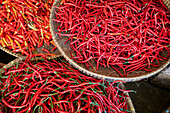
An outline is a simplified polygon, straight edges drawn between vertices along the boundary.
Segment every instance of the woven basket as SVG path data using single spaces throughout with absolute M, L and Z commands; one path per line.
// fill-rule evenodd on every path
M 14 53 L 11 51 L 5 48 L 0 45 L 0 49 L 5 52 L 15 57 L 22 57 L 24 56 Z
M 23 58 L 17 58 L 15 59 L 4 66 L 0 69 L 0 74 L 2 74 L 6 71 L 3 70 L 6 69 L 10 68 L 15 65 L 15 64 L 20 63 L 20 62 L 26 60 Z M 135 110 L 135 108 L 134 107 L 131 99 L 128 92 L 124 92 L 127 97 L 128 111 L 129 109 L 130 113 L 136 113 Z M 124 85 L 123 84 L 122 82 L 120 86 L 122 89 L 126 89 Z M 31 61 L 33 61 L 37 60 L 37 58 L 32 58 Z M 42 58 L 39 58 L 40 61 Z M 57 56 L 56 58 L 58 58 Z
M 35 48 L 37 52 L 37 54 L 41 53 L 45 54 L 44 50 L 43 52 L 42 49 L 42 48 L 46 49 L 52 53 L 50 54 L 54 54 L 56 56 L 49 56 L 46 58 L 51 59 L 61 56 L 61 54 L 58 50 L 57 48 L 54 52 L 51 52 L 54 46 L 53 45 L 47 46 L 49 45 L 45 44 L 43 46 L 39 48 L 37 47 Z M 0 49 L 5 52 L 13 56 L 18 58 L 22 58 L 22 59 L 27 57 L 27 56 L 19 54 L 20 53 L 15 53 L 11 51 L 6 48 L 5 48 L 0 45 Z
M 163 0 L 164 3 L 169 10 L 170 12 L 170 0 Z
M 101 79 L 102 78 L 104 79 L 113 81 L 114 80 L 120 80 L 128 82 L 132 82 L 137 81 L 150 77 L 163 70 L 170 62 L 170 57 L 168 61 L 163 61 L 161 62 L 161 66 L 159 68 L 155 68 L 155 71 L 151 72 L 141 71 L 135 71 L 129 74 L 128 77 L 120 77 L 114 69 L 100 66 L 98 70 L 92 69 L 88 70 L 84 65 L 85 64 L 80 64 L 76 62 L 72 59 L 70 59 L 71 57 L 71 53 L 70 55 L 71 47 L 70 49 L 69 44 L 64 44 L 64 43 L 68 38 L 63 36 L 62 38 L 61 38 L 56 35 L 57 29 L 56 29 L 59 24 L 53 21 L 53 19 L 57 18 L 55 16 L 55 7 L 52 7 L 51 13 L 50 16 L 50 30 L 54 41 L 58 49 L 67 61 L 76 68 L 85 73 L 88 75 Z M 56 0 L 53 5 L 54 6 L 59 6 L 59 4 L 61 0 Z M 95 63 L 91 62 L 92 65 Z M 165 0 L 168 1 L 170 0 Z

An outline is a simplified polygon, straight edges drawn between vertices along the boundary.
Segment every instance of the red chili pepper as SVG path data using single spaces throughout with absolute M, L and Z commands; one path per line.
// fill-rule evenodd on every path
M 71 55 L 71 59 L 78 63 L 85 63 L 88 70 L 92 60 L 96 62 L 95 68 L 98 70 L 99 65 L 106 67 L 106 66 L 110 66 L 114 68 L 118 72 L 120 76 L 128 76 L 127 73 L 135 71 L 144 67 L 146 71 L 151 67 L 157 67 L 153 61 L 155 59 L 159 60 L 168 58 L 166 56 L 162 57 L 154 54 L 156 50 L 160 52 L 160 48 L 162 48 L 169 53 L 168 49 L 165 50 L 166 46 L 169 45 L 169 40 L 160 37 L 164 37 L 168 38 L 168 33 L 166 32 L 168 29 L 165 24 L 170 21 L 167 18 L 169 14 L 166 9 L 157 2 L 153 1 L 139 1 L 135 0 L 131 1 L 116 1 L 114 2 L 110 0 L 106 2 L 102 1 L 99 2 L 93 1 L 94 2 L 84 1 L 81 4 L 77 2 L 73 3 L 73 2 L 69 0 L 62 2 L 64 3 L 57 7 L 55 5 L 56 11 L 55 10 L 56 18 L 52 20 L 60 25 L 56 28 L 58 32 L 59 37 L 64 36 L 69 36 L 65 43 L 69 41 L 69 45 L 72 50 Z M 117 66 L 121 69 L 117 69 L 113 66 Z M 147 65 L 142 65 L 141 61 L 142 62 Z M 131 67 L 135 66 L 136 68 Z
M 2 72 L 2 80 L 5 84 L 2 84 L 2 91 L 0 95 L 2 95 L 2 101 L 0 104 L 2 103 L 4 107 L 8 108 L 8 112 L 40 112 L 38 111 L 45 112 L 50 112 L 54 113 L 59 111 L 64 112 L 88 112 L 86 111 L 93 112 L 101 112 L 118 111 L 120 112 L 127 108 L 126 96 L 121 93 L 125 92 L 129 92 L 129 90 L 124 90 L 119 88 L 120 83 L 121 81 L 115 81 L 111 83 L 108 81 L 99 80 L 92 77 L 81 74 L 81 72 L 71 67 L 69 63 L 64 60 L 60 60 L 58 61 L 54 60 L 50 60 L 44 59 L 35 61 L 31 60 L 34 57 L 28 56 L 25 61 L 10 68 L 5 70 L 4 75 Z M 38 73 L 41 75 L 42 79 L 39 79 Z M 8 78 L 4 77 L 8 75 Z M 118 100 L 120 102 L 114 102 Z M 8 103 L 13 103 L 11 105 Z
M 27 106 L 28 102 L 26 105 L 18 106 L 11 105 L 3 98 L 2 97 L 2 102 L 10 108 L 14 108 L 12 109 L 18 108 L 22 108 L 26 106 Z
M 49 42 L 52 40 L 52 37 L 49 30 L 49 22 L 50 10 L 54 1 L 55 0 L 51 0 L 47 2 L 45 1 L 40 1 L 38 4 L 38 2 L 33 0 L 29 1 L 24 1 L 22 0 L 22 2 L 8 0 L 8 2 L 0 7 L 0 11 L 2 15 L 0 17 L 1 20 L 0 25 L 4 30 L 3 31 L 1 30 L 0 34 L 4 36 L 6 34 L 10 36 L 13 42 L 16 40 L 22 43 L 26 43 L 25 42 L 28 44 L 20 44 L 21 46 L 21 48 L 27 47 L 28 45 L 32 45 L 35 47 L 41 47 L 44 43 L 50 44 Z M 15 51 L 18 47 L 17 48 L 17 44 L 15 48 L 11 46 L 13 45 L 5 46 L 3 42 L 0 43 L 0 44 L 7 48 L 11 50 L 14 50 L 13 52 L 20 52 L 22 51 Z M 23 53 L 30 53 L 33 50 L 26 49 L 22 54 L 27 55 Z M 45 38 L 41 37 L 40 29 L 42 29 L 41 33 L 42 32 L 44 36 L 48 37 L 49 38 Z M 38 9 L 39 11 L 41 7 L 41 12 L 38 12 Z M 17 37 L 18 35 L 24 37 Z M 41 40 L 41 42 L 39 45 L 39 41 Z
M 58 47 L 54 47 L 52 50 L 53 53 L 57 48 Z
M 42 51 L 46 52 L 50 54 L 50 53 L 47 49 L 43 48 L 42 47 Z

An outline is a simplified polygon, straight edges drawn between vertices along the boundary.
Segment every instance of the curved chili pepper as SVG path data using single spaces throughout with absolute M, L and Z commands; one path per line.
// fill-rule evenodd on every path
M 20 112 L 18 113 L 27 112 L 49 112 L 54 113 L 59 111 L 64 112 L 100 112 L 104 111 L 109 113 L 109 111 L 113 111 L 121 112 L 127 108 L 126 96 L 121 93 L 125 92 L 129 92 L 129 90 L 125 90 L 118 88 L 121 81 L 115 81 L 111 83 L 107 81 L 96 79 L 92 77 L 84 75 L 78 70 L 71 67 L 69 63 L 64 60 L 47 60 L 46 58 L 41 60 L 31 61 L 33 57 L 29 56 L 25 61 L 10 68 L 5 70 L 5 73 L 1 75 L 4 82 L 2 86 L 0 95 L 2 95 L 2 103 L 0 99 L 0 106 L 1 102 L 7 109 L 8 107 L 7 112 Z M 36 74 L 35 69 L 42 77 L 42 79 L 34 75 Z M 120 102 L 114 102 L 118 100 Z M 8 103 L 12 103 L 11 105 Z
M 0 25 L 4 30 L 2 30 L 1 28 L 0 33 L 2 36 L 7 35 L 10 37 L 10 43 L 15 42 L 15 40 L 19 41 L 20 44 L 15 44 L 17 45 L 16 46 L 12 46 L 13 44 L 10 45 L 4 41 L 0 43 L 2 46 L 7 48 L 8 49 L 14 51 L 12 52 L 20 53 L 24 55 L 29 55 L 26 53 L 29 53 L 33 51 L 27 46 L 32 45 L 35 47 L 39 47 L 38 48 L 42 47 L 43 44 L 46 43 L 49 45 L 50 45 L 50 41 L 52 40 L 52 37 L 49 30 L 49 23 L 50 9 L 54 1 L 55 0 L 48 0 L 48 2 L 44 1 L 44 0 L 37 2 L 37 0 L 25 1 L 22 0 L 22 2 L 11 0 L 6 0 L 9 2 L 2 2 L 6 4 L 0 7 L 1 12 L 0 19 L 1 20 Z M 24 47 L 28 48 L 24 50 L 26 52 L 22 52 L 24 51 L 22 49 L 15 51 L 18 48 L 26 48 Z M 5 41 L 9 39 L 8 37 L 5 37 Z M 45 38 L 40 34 L 42 34 L 46 37 L 48 37 L 49 38 Z M 8 44 L 7 45 L 6 47 L 4 43 Z M 18 35 L 20 36 L 24 36 L 22 37 L 18 37 Z M 41 42 L 39 45 L 39 41 L 41 40 Z M 20 43 L 25 43 L 23 44 Z M 2 23 L 2 27 L 1 25 Z
M 134 0 L 132 1 L 114 1 L 109 0 L 105 2 L 101 0 L 97 2 L 97 1 L 90 2 L 85 0 L 82 4 L 75 2 L 75 4 L 70 0 L 67 1 L 63 1 L 64 3 L 59 6 L 55 7 L 56 9 L 55 14 L 57 18 L 52 20 L 59 24 L 56 29 L 59 31 L 55 34 L 58 34 L 61 39 L 63 35 L 69 37 L 65 43 L 69 41 L 69 45 L 72 50 L 70 53 L 73 60 L 78 63 L 84 63 L 88 70 L 92 60 L 96 61 L 95 66 L 91 67 L 98 69 L 100 65 L 104 67 L 112 67 L 117 71 L 120 76 L 128 76 L 129 73 L 138 70 L 142 68 L 149 71 L 150 67 L 154 67 L 156 69 L 157 65 L 153 62 L 155 58 L 158 60 L 165 59 L 169 57 L 169 50 L 165 49 L 169 43 L 167 23 L 170 21 L 167 19 L 169 12 L 161 4 L 155 1 L 147 1 L 149 0 L 141 1 Z M 159 54 L 155 55 L 155 51 L 164 52 L 160 50 L 163 48 L 168 54 L 168 55 L 163 58 Z M 143 65 L 137 62 L 142 62 L 147 65 Z M 120 67 L 120 69 L 114 68 L 114 66 Z M 72 10 L 74 12 L 72 15 Z M 136 68 L 131 67 L 135 66 Z M 167 37 L 165 38 L 161 37 Z

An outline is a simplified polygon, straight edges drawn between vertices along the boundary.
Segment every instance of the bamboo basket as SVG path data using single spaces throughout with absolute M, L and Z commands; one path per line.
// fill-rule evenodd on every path
M 95 77 L 101 79 L 103 78 L 104 79 L 112 81 L 115 80 L 121 80 L 127 82 L 129 82 L 140 81 L 140 80 L 148 78 L 158 73 L 164 69 L 170 62 L 170 57 L 168 61 L 163 61 L 159 64 L 162 65 L 158 68 L 155 68 L 155 71 L 149 72 L 138 70 L 140 71 L 135 71 L 131 73 L 126 77 L 120 77 L 114 69 L 103 67 L 101 66 L 100 65 L 98 70 L 92 69 L 87 69 L 84 64 L 80 64 L 76 62 L 72 59 L 70 59 L 71 57 L 71 53 L 70 55 L 71 49 L 67 43 L 65 45 L 64 42 L 69 38 L 62 36 L 62 38 L 59 37 L 54 33 L 58 31 L 56 29 L 59 24 L 53 21 L 53 19 L 57 18 L 55 16 L 55 7 L 52 7 L 51 13 L 50 16 L 50 29 L 52 36 L 53 39 L 58 49 L 66 60 L 72 65 L 76 68 L 83 72 L 84 73 L 90 76 Z M 53 5 L 54 6 L 59 6 L 59 3 L 62 1 L 60 0 L 56 0 Z M 168 0 L 164 0 L 164 2 L 169 9 L 170 3 L 170 1 Z M 91 62 L 92 65 L 95 63 Z
M 25 58 L 17 58 L 7 64 L 1 68 L 0 69 L 0 75 L 1 75 L 5 72 L 4 69 L 8 69 L 15 65 L 15 64 L 20 63 L 20 62 L 25 60 Z M 124 94 L 128 97 L 126 98 L 127 100 L 128 109 L 130 112 L 128 113 L 136 113 L 135 110 L 134 106 L 128 92 L 124 92 Z M 120 86 L 122 89 L 126 89 L 124 85 L 123 84 L 122 82 Z M 37 60 L 37 58 L 32 58 L 31 61 L 33 61 Z M 39 60 L 42 60 L 42 58 L 39 58 Z M 60 57 L 56 57 L 55 59 L 59 58 Z

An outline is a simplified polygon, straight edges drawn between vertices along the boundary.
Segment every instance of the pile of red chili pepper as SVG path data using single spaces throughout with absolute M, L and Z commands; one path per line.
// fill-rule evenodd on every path
M 42 47 L 42 45 L 46 43 L 48 45 L 52 44 L 54 45 L 50 31 L 49 21 L 50 11 L 53 4 L 54 0 L 0 0 L 0 44 L 1 46 L 10 50 L 15 53 L 22 53 L 22 55 L 28 55 L 31 53 L 29 52 L 37 53 L 36 49 L 38 46 L 38 48 Z M 49 53 L 48 51 L 43 48 L 42 50 Z M 56 48 L 57 47 L 53 48 L 56 49 Z
M 0 113 L 26 113 L 24 112 L 31 113 L 39 112 L 44 113 L 83 113 L 81 112 L 90 113 L 114 113 L 123 113 L 128 112 L 127 107 L 127 98 L 128 96 L 123 93 L 126 92 L 131 92 L 131 90 L 125 90 L 120 87 L 121 81 L 114 81 L 112 82 L 101 80 L 81 74 L 80 71 L 73 68 L 64 60 L 60 59 L 56 60 L 48 60 L 44 59 L 32 61 L 31 62 L 29 58 L 24 61 L 8 69 L 5 69 L 5 73 L 0 75 Z
M 62 0 L 59 6 L 55 6 L 56 10 L 56 19 L 52 20 L 59 24 L 56 33 L 62 38 L 61 36 L 68 36 L 68 40 L 65 42 L 68 42 L 72 50 L 71 55 L 72 55 L 71 59 L 73 59 L 78 63 L 84 63 L 88 69 L 93 68 L 97 70 L 99 66 L 112 67 L 118 72 L 120 76 L 125 76 L 134 71 L 139 70 L 154 71 L 150 67 L 160 67 L 160 61 L 169 59 L 170 49 L 170 13 L 164 4 L 162 0 L 82 0 Z M 96 62 L 95 66 L 91 63 L 95 61 Z M 160 54 L 163 53 L 164 55 Z

